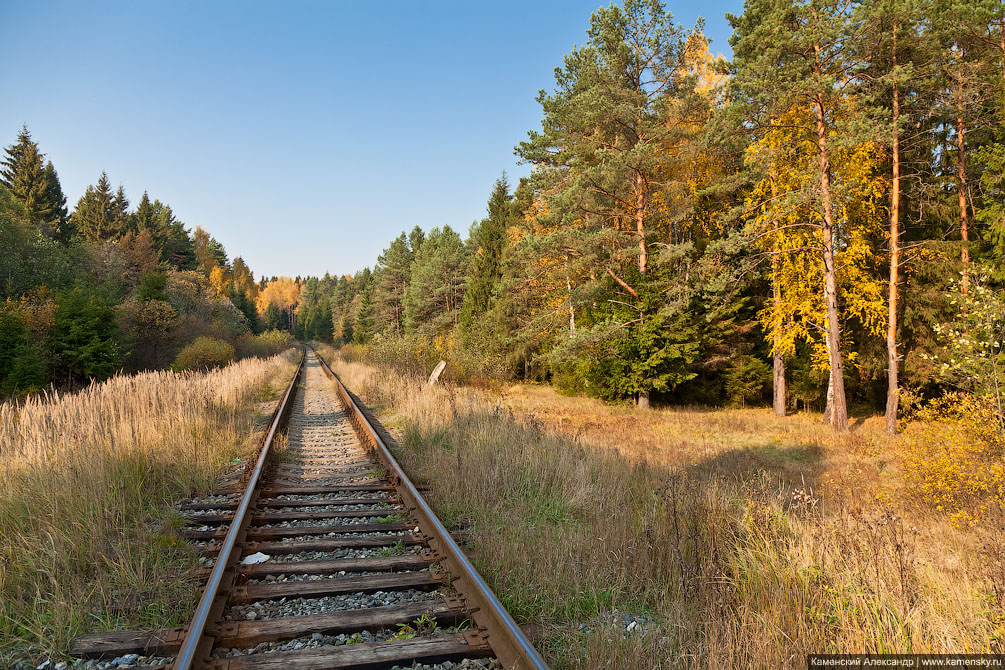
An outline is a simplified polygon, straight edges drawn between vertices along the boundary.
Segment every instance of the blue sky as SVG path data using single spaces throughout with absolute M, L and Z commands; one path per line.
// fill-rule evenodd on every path
M 536 91 L 551 88 L 553 70 L 575 43 L 583 43 L 590 16 L 603 0 L 452 2 L 47 2 L 0 0 L 0 25 L 6 27 L 0 45 L 0 145 L 9 145 L 24 122 L 57 168 L 71 207 L 104 169 L 135 205 L 143 191 L 169 204 L 190 229 L 201 224 L 223 243 L 231 257 L 242 256 L 258 276 L 353 272 L 374 262 L 378 253 L 402 229 L 449 225 L 465 235 L 472 221 L 482 218 L 493 181 L 506 169 L 512 182 L 529 171 L 513 156 L 513 146 L 541 121 Z M 703 14 L 714 52 L 729 53 L 726 12 L 741 13 L 743 0 L 713 0 L 667 5 L 686 27 Z

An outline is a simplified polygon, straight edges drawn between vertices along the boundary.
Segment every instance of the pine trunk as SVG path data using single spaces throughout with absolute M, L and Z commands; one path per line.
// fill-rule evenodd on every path
M 645 232 L 646 196 L 643 177 L 640 174 L 636 176 L 636 185 L 635 194 L 636 200 L 635 219 L 638 238 L 639 257 L 638 266 L 641 275 L 645 275 L 647 271 L 648 261 L 648 253 Z
M 957 168 L 958 196 L 961 244 L 961 259 L 963 266 L 961 288 L 961 292 L 967 293 L 969 288 L 969 235 L 967 199 L 967 181 L 965 157 L 965 137 L 966 127 L 962 114 L 956 118 L 957 134 L 958 163 Z M 959 86 L 962 90 L 962 81 Z
M 566 263 L 566 275 L 567 291 L 569 314 L 569 333 L 570 338 L 574 338 L 576 331 L 575 316 L 574 307 L 572 299 L 571 286 L 571 280 L 568 271 L 568 266 Z
M 830 177 L 830 169 L 823 95 L 818 95 L 815 101 L 817 134 L 819 158 L 819 174 L 823 220 L 823 256 L 825 283 L 825 301 L 832 395 L 832 410 L 830 423 L 837 431 L 845 431 L 848 427 L 847 411 L 840 346 L 840 330 L 835 258 L 835 234 L 833 218 Z
M 892 120 L 893 124 L 891 200 L 890 215 L 890 260 L 888 302 L 887 346 L 888 360 L 888 388 L 885 420 L 887 433 L 896 434 L 899 399 L 899 364 L 896 339 L 897 325 L 898 281 L 900 256 L 899 238 L 900 182 L 899 131 L 899 88 L 895 80 L 892 97 Z M 896 42 L 897 38 L 897 24 L 893 28 L 893 67 L 896 74 L 897 66 Z

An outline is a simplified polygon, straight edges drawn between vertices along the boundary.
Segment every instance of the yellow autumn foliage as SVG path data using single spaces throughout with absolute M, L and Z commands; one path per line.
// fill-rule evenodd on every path
M 992 505 L 1005 505 L 1005 435 L 994 398 L 955 391 L 932 400 L 915 409 L 909 408 L 910 421 L 904 433 L 904 468 L 908 485 L 921 500 L 949 516 L 955 523 L 968 524 L 983 518 Z
M 779 303 L 769 302 L 758 315 L 776 352 L 791 355 L 799 341 L 811 344 L 815 366 L 825 370 L 828 365 L 822 253 L 822 233 L 811 195 L 818 179 L 816 141 L 810 130 L 810 109 L 797 106 L 777 120 L 776 126 L 746 150 L 746 162 L 759 165 L 765 176 L 756 183 L 746 201 L 748 224 L 763 250 L 771 256 L 773 275 L 781 293 Z M 837 278 L 844 319 L 856 318 L 863 331 L 878 335 L 884 333 L 887 306 L 882 281 L 874 271 L 877 253 L 874 241 L 884 235 L 886 178 L 879 172 L 882 159 L 878 145 L 867 141 L 848 148 L 835 140 L 831 154 L 832 201 L 838 248 Z M 854 351 L 844 351 L 847 361 L 854 363 Z M 843 338 L 843 349 L 853 346 L 851 338 Z
M 281 311 L 292 312 L 299 303 L 300 289 L 295 280 L 288 277 L 279 277 L 266 285 L 256 298 L 256 306 L 260 315 L 264 316 L 271 304 Z

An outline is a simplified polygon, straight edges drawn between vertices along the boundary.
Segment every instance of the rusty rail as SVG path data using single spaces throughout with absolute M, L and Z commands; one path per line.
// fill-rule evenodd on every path
M 219 606 L 218 595 L 227 573 L 233 578 L 231 562 L 233 550 L 242 534 L 247 531 L 247 514 L 257 494 L 257 485 L 268 460 L 273 440 L 289 411 L 291 397 L 302 374 L 306 357 L 306 348 L 304 348 L 296 371 L 276 412 L 257 461 L 213 568 L 195 614 L 187 629 L 182 645 L 171 667 L 175 670 L 190 670 L 204 647 L 204 635 L 214 608 Z
M 420 529 L 434 554 L 441 559 L 455 581 L 454 586 L 473 607 L 471 616 L 487 639 L 492 649 L 505 668 L 519 670 L 547 670 L 546 663 L 468 559 L 405 473 L 359 406 L 324 359 L 314 350 L 326 375 L 335 382 L 338 394 L 350 415 L 350 420 L 378 458 L 387 466 L 389 476 L 409 511 L 415 515 Z

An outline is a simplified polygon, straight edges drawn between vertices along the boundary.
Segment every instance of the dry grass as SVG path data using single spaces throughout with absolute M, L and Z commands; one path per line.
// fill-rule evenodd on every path
M 561 396 L 546 388 L 518 386 L 498 395 L 450 385 L 423 391 L 421 380 L 336 359 L 334 367 L 349 387 L 372 406 L 396 437 L 403 465 L 419 479 L 434 482 L 433 502 L 446 522 L 473 531 L 472 556 L 513 613 L 522 621 L 541 624 L 546 632 L 541 644 L 556 668 L 804 667 L 809 652 L 1002 652 L 1005 564 L 1000 523 L 962 529 L 904 495 L 899 440 L 886 439 L 877 420 L 864 421 L 850 435 L 836 436 L 811 415 L 777 419 L 767 410 L 638 410 Z M 608 624 L 613 609 L 652 623 L 630 634 Z
M 208 489 L 230 461 L 255 449 L 250 431 L 257 417 L 256 401 L 272 400 L 275 388 L 293 373 L 292 357 L 289 353 L 268 359 L 246 359 L 222 369 L 204 373 L 155 372 L 116 377 L 72 395 L 53 394 L 0 405 L 0 659 L 63 651 L 71 637 L 87 629 L 173 625 L 183 621 L 195 604 L 199 593 L 190 574 L 197 558 L 177 538 L 171 504 L 193 490 Z

